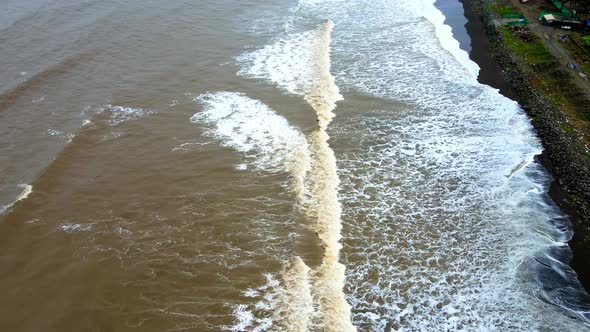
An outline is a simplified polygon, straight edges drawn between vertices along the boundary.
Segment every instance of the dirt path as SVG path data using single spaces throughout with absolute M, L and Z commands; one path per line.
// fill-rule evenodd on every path
M 561 44 L 559 40 L 558 36 L 563 34 L 570 35 L 569 31 L 563 30 L 555 27 L 543 26 L 538 20 L 538 16 L 542 10 L 540 8 L 540 4 L 537 2 L 521 3 L 520 0 L 512 0 L 512 3 L 524 14 L 528 21 L 527 27 L 542 40 L 545 46 L 560 62 L 565 69 L 568 64 L 577 62 Z M 567 71 L 570 75 L 575 83 L 585 95 L 590 100 L 590 83 L 589 78 L 580 76 L 582 72 L 579 66 L 574 70 L 568 68 Z

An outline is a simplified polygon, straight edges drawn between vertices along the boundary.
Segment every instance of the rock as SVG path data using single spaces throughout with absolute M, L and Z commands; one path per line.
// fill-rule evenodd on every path
M 562 112 L 538 94 L 528 81 L 524 66 L 504 45 L 497 27 L 494 23 L 496 18 L 493 13 L 488 12 L 484 3 L 480 0 L 475 0 L 484 26 L 484 30 L 490 39 L 493 50 L 493 56 L 503 69 L 501 74 L 506 81 L 511 84 L 516 93 L 517 100 L 528 115 L 544 148 L 544 154 L 547 160 L 546 166 L 559 185 L 562 197 L 553 197 L 556 202 L 571 218 L 577 233 L 577 246 L 590 251 L 590 171 L 590 160 L 583 145 L 577 142 L 576 133 L 567 132 L 562 128 L 571 128 Z M 536 38 L 527 28 L 513 27 L 519 38 Z M 553 68 L 554 76 L 567 75 L 563 70 Z

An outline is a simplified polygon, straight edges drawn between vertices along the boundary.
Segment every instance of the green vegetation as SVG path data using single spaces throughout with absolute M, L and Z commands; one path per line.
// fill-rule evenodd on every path
M 518 11 L 513 5 L 509 4 L 502 4 L 502 5 L 494 3 L 492 3 L 488 5 L 488 9 L 491 13 L 492 12 L 501 16 L 508 15 L 506 14 L 518 13 Z
M 547 50 L 542 41 L 531 33 L 525 30 L 519 30 L 506 26 L 501 26 L 499 30 L 502 36 L 505 46 L 513 52 L 522 62 L 530 84 L 546 97 L 550 102 L 562 110 L 567 117 L 572 121 L 572 125 L 568 124 L 563 127 L 564 131 L 569 133 L 574 131 L 574 127 L 578 121 L 586 121 L 590 120 L 590 115 L 587 110 L 588 104 L 583 95 L 573 82 L 570 77 L 565 68 L 562 68 L 558 60 Z
M 568 40 L 562 41 L 561 45 L 562 44 L 572 56 L 585 74 L 590 76 L 590 45 L 586 45 L 585 37 L 579 38 L 576 35 L 572 34 Z
M 571 33 L 570 38 L 574 44 L 579 47 L 580 51 L 585 55 L 587 60 L 590 59 L 590 36 L 586 36 L 582 37 L 576 34 L 572 34 Z
M 503 39 L 507 47 L 527 63 L 532 64 L 538 64 L 550 62 L 555 62 L 556 60 L 539 39 L 533 37 L 532 41 L 525 41 L 514 35 L 509 26 L 501 26 L 500 29 Z
M 561 127 L 566 133 L 570 133 L 574 132 L 574 128 L 571 124 L 567 123 L 563 123 L 562 125 L 561 123 Z

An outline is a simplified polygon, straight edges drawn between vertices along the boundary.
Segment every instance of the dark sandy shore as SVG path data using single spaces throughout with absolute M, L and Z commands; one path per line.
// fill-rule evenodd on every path
M 509 98 L 514 99 L 515 94 L 509 83 L 502 79 L 498 73 L 502 70 L 498 63 L 493 59 L 490 43 L 478 14 L 473 10 L 470 0 L 438 0 L 435 4 L 438 9 L 442 11 L 446 18 L 445 23 L 452 27 L 455 38 L 459 40 L 462 49 L 468 52 L 471 59 L 479 65 L 480 70 L 478 79 L 480 83 L 488 85 L 500 90 L 501 93 Z M 457 13 L 452 11 L 460 10 L 461 6 L 465 13 L 458 13 L 467 20 L 456 19 Z M 457 6 L 449 4 L 456 1 Z M 463 30 L 465 30 L 466 37 L 463 37 Z M 470 40 L 463 40 L 467 38 Z
M 520 102 L 518 95 L 510 84 L 500 74 L 503 70 L 499 63 L 495 60 L 493 50 L 489 39 L 480 16 L 477 12 L 475 6 L 471 0 L 457 0 L 463 4 L 464 14 L 467 19 L 465 27 L 471 40 L 470 58 L 479 65 L 480 71 L 478 81 L 483 84 L 489 85 L 500 90 L 500 93 L 509 98 Z M 576 239 L 582 235 L 576 232 L 573 240 L 569 243 L 573 253 L 573 258 L 570 265 L 576 272 L 580 281 L 589 293 L 590 291 L 590 264 L 585 263 L 590 254 L 585 247 L 576 245 L 580 242 Z M 578 218 L 575 209 L 568 206 L 563 197 L 561 189 L 556 180 L 552 182 L 549 194 L 552 198 L 575 225 Z M 553 167 L 544 152 L 538 159 L 541 163 L 553 176 Z M 452 25 L 453 22 L 447 22 Z
M 480 71 L 478 81 L 483 84 L 489 85 L 500 90 L 500 93 L 511 99 L 515 99 L 516 95 L 510 84 L 503 79 L 499 74 L 503 70 L 494 58 L 489 39 L 488 39 L 482 23 L 479 16 L 474 10 L 471 1 L 467 0 L 458 0 L 463 4 L 464 14 L 467 19 L 465 27 L 471 39 L 472 48 L 470 54 L 470 58 L 479 65 Z

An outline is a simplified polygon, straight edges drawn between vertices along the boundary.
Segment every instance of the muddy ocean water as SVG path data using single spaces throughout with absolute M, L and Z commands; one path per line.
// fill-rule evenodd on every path
M 588 298 L 568 265 L 571 225 L 546 194 L 550 177 L 534 158 L 543 150 L 526 116 L 516 103 L 477 81 L 478 66 L 468 59 L 469 39 L 459 28 L 453 32 L 432 0 L 168 1 L 4 0 L 0 7 L 0 331 L 433 331 L 588 331 L 590 309 Z M 459 2 L 441 0 L 441 5 L 461 19 Z

